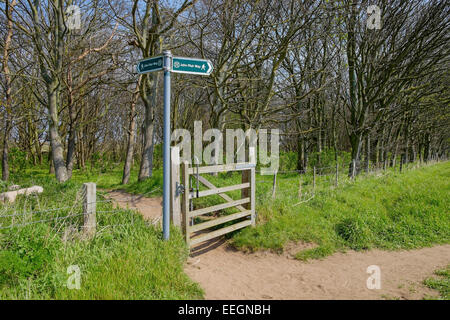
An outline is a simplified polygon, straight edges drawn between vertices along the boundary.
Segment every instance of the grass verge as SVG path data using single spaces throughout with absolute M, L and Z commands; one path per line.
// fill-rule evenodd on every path
M 170 241 L 162 241 L 161 230 L 143 220 L 142 216 L 132 211 L 119 209 L 115 210 L 109 202 L 98 202 L 97 207 L 97 235 L 90 241 L 84 239 L 80 228 L 82 216 L 75 216 L 69 219 L 32 224 L 10 229 L 0 229 L 0 299 L 195 299 L 202 298 L 203 294 L 199 286 L 191 281 L 182 269 L 188 253 L 181 234 L 178 230 L 172 229 Z M 80 212 L 79 200 L 81 183 L 81 176 L 63 184 L 56 183 L 54 177 L 40 176 L 13 177 L 13 181 L 23 186 L 38 184 L 44 187 L 44 193 L 38 196 L 19 197 L 14 205 L 0 206 L 0 216 L 29 212 L 25 216 L 1 217 L 0 225 L 23 224 L 48 219 L 57 215 L 61 217 Z M 80 269 L 81 281 L 80 289 L 69 289 L 67 284 L 73 274 L 68 269 L 71 265 Z M 65 208 L 49 212 L 44 210 L 61 207 Z
M 450 217 L 449 213 L 450 173 L 450 163 L 446 162 L 407 171 L 401 174 L 392 172 L 376 174 L 358 178 L 356 182 L 341 180 L 342 185 L 338 189 L 320 183 L 313 196 L 311 187 L 308 194 L 303 194 L 303 199 L 298 199 L 298 183 L 293 183 L 287 178 L 280 178 L 277 187 L 277 196 L 274 200 L 266 194 L 257 205 L 259 225 L 255 228 L 248 228 L 234 235 L 233 243 L 238 249 L 254 251 L 260 249 L 269 249 L 281 251 L 286 243 L 291 241 L 315 242 L 319 247 L 299 252 L 296 257 L 302 260 L 324 257 L 338 251 L 344 251 L 348 249 L 363 250 L 372 248 L 391 249 L 411 249 L 450 242 Z

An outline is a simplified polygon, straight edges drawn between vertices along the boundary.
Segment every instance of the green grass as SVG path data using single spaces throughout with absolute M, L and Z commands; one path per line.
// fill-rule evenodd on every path
M 450 163 L 446 162 L 400 173 L 389 172 L 383 174 L 358 177 L 355 183 L 341 177 L 341 185 L 336 189 L 331 186 L 332 182 L 320 176 L 314 198 L 308 176 L 303 184 L 303 192 L 309 192 L 298 200 L 298 178 L 280 177 L 277 187 L 277 196 L 274 201 L 268 195 L 271 189 L 263 184 L 257 184 L 258 203 L 257 208 L 259 222 L 257 227 L 243 230 L 233 237 L 233 245 L 243 250 L 271 249 L 277 251 L 282 251 L 285 244 L 290 241 L 300 241 L 316 243 L 318 247 L 297 253 L 297 259 L 321 258 L 338 251 L 344 251 L 348 249 L 361 250 L 374 248 L 389 249 L 411 249 L 450 242 L 450 198 Z
M 450 300 L 450 265 L 449 265 L 444 269 L 435 271 L 435 273 L 436 277 L 429 278 L 424 281 L 424 284 L 428 287 L 439 291 L 440 297 L 437 299 L 446 300 Z M 432 297 L 428 297 L 425 299 L 435 299 L 437 298 Z
M 339 187 L 334 189 L 332 176 L 317 176 L 314 194 L 311 174 L 301 176 L 302 198 L 298 199 L 299 175 L 278 175 L 276 199 L 272 199 L 272 176 L 257 176 L 257 228 L 247 228 L 230 235 L 233 245 L 242 250 L 270 249 L 280 252 L 289 241 L 300 241 L 317 244 L 317 247 L 297 253 L 297 259 L 323 258 L 337 251 L 376 249 L 410 249 L 450 242 L 449 192 L 450 188 L 450 163 L 446 162 L 398 174 L 390 170 L 386 173 L 363 175 L 352 182 L 342 172 Z M 0 230 L 0 299 L 194 299 L 203 297 L 202 290 L 183 273 L 183 265 L 187 256 L 187 249 L 179 231 L 174 229 L 170 242 L 161 241 L 161 229 L 147 224 L 139 214 L 121 209 L 118 214 L 98 214 L 98 234 L 92 241 L 83 240 L 80 234 L 81 217 L 74 217 L 64 223 L 42 223 L 9 230 Z M 80 206 L 70 207 L 80 196 L 79 191 L 83 182 L 96 182 L 99 189 L 124 189 L 129 192 L 156 196 L 161 194 L 161 171 L 156 170 L 153 177 L 142 182 L 137 182 L 137 168 L 133 169 L 129 186 L 121 186 L 122 166 L 74 172 L 72 181 L 58 185 L 46 168 L 28 169 L 13 174 L 11 182 L 22 186 L 43 185 L 45 192 L 38 197 L 20 197 L 13 206 L 0 206 L 1 214 L 70 206 L 58 213 L 62 216 L 78 211 Z M 207 176 L 208 180 L 220 187 L 240 183 L 240 173 L 222 173 L 217 176 Z M 81 290 L 70 290 L 65 286 L 68 278 L 67 268 L 71 265 L 78 265 L 81 270 Z M 222 203 L 223 201 L 218 195 L 194 200 L 196 208 Z M 38 213 L 30 217 L 4 218 L 0 223 L 19 222 L 43 219 Z M 97 211 L 108 211 L 112 209 L 110 203 L 98 203 Z M 240 198 L 240 190 L 227 193 L 234 199 Z M 74 229 L 69 240 L 64 240 L 64 232 Z M 224 213 L 231 213 L 234 209 L 227 209 Z M 7 185 L 0 185 L 1 192 Z
M 130 179 L 130 183 L 126 185 L 121 184 L 123 171 L 122 163 L 120 165 L 102 169 L 92 169 L 84 171 L 78 170 L 74 171 L 73 180 L 83 182 L 90 181 L 96 183 L 99 189 L 121 189 L 134 194 L 141 194 L 149 197 L 162 196 L 162 169 L 154 169 L 152 177 L 142 181 L 138 181 L 138 174 L 139 168 L 135 167 L 131 170 Z
M 156 227 L 145 222 L 140 215 L 128 210 L 117 210 L 111 213 L 112 207 L 109 202 L 98 202 L 97 207 L 97 233 L 94 239 L 89 241 L 83 238 L 81 230 L 82 217 L 78 216 L 65 220 L 41 223 L 10 229 L 0 230 L 0 299 L 193 299 L 202 298 L 203 293 L 199 286 L 191 281 L 183 271 L 183 267 L 188 251 L 181 234 L 178 230 L 171 230 L 171 241 L 162 241 L 161 227 Z M 54 217 L 57 213 L 61 217 L 81 211 L 80 203 L 71 208 L 80 196 L 81 181 L 92 181 L 91 177 L 83 177 L 81 173 L 76 173 L 73 180 L 60 185 L 45 172 L 37 172 L 33 175 L 21 174 L 14 175 L 11 180 L 23 186 L 38 184 L 44 186 L 44 193 L 39 196 L 19 197 L 14 205 L 0 206 L 1 215 L 44 210 L 59 207 L 71 207 L 55 212 L 35 213 L 31 215 L 0 219 L 4 227 L 10 223 L 21 224 Z M 81 269 L 81 290 L 69 290 L 66 285 L 69 275 L 66 268 L 75 264 Z M 109 174 L 98 180 L 106 186 L 114 180 L 113 175 Z

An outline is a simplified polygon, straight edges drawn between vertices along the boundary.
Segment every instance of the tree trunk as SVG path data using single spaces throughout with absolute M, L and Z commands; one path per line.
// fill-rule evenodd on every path
M 50 142 L 51 146 L 53 163 L 55 170 L 55 175 L 58 182 L 65 182 L 68 178 L 67 171 L 64 160 L 64 152 L 62 144 L 60 135 L 58 131 L 59 120 L 57 108 L 58 102 L 58 97 L 56 89 L 57 85 L 58 84 L 48 85 L 48 98 L 50 118 L 49 120 Z
M 55 172 L 52 158 L 52 154 L 51 147 L 49 147 L 48 156 L 49 172 L 49 174 L 54 174 Z
M 34 146 L 35 150 L 38 160 L 39 164 L 42 165 L 42 161 L 43 161 L 42 157 L 42 153 L 41 146 L 39 140 L 39 136 L 37 128 L 35 126 L 34 131 Z
M 144 142 L 141 160 L 139 175 L 139 181 L 142 181 L 152 176 L 153 166 L 154 134 L 154 130 L 153 115 L 153 111 L 146 111 L 145 118 L 143 128 L 143 134 Z
M 122 184 L 127 184 L 129 181 L 131 169 L 133 161 L 133 157 L 135 145 L 136 127 L 136 113 L 135 115 L 136 100 L 133 100 L 131 104 L 130 115 L 130 122 L 128 131 L 128 135 L 127 150 L 124 168 L 123 173 Z
M 12 18 L 14 6 L 16 5 L 16 0 L 11 1 L 7 0 L 5 6 L 5 11 L 7 22 L 7 30 L 3 48 L 2 70 L 4 78 L 5 100 L 5 111 L 4 115 L 5 119 L 5 123 L 3 140 L 2 161 L 2 180 L 7 181 L 9 178 L 9 163 L 8 159 L 9 145 L 9 136 L 12 123 L 11 115 L 12 113 L 12 81 L 9 67 L 8 63 L 9 59 L 9 50 L 10 50 L 13 33 L 13 22 Z
M 356 2 L 350 0 L 349 9 L 350 11 L 347 26 L 347 35 L 348 39 L 347 44 L 348 75 L 349 79 L 349 85 L 350 99 L 349 103 L 351 112 L 351 121 L 352 127 L 349 136 L 352 149 L 351 153 L 352 155 L 352 160 L 349 167 L 349 176 L 352 176 L 353 172 L 357 172 L 357 170 L 353 170 L 353 162 L 358 167 L 360 151 L 361 147 L 362 135 L 360 128 L 361 124 L 359 120 L 358 108 L 357 89 L 356 62 L 356 41 L 355 34 L 357 11 Z
M 304 138 L 302 137 L 298 137 L 297 142 L 298 140 L 297 148 L 297 152 L 298 156 L 297 161 L 297 170 L 301 172 L 301 173 L 305 173 L 305 166 L 304 168 L 305 160 L 305 153 Z
M 359 173 L 359 160 L 361 151 L 362 139 L 362 134 L 354 133 L 353 132 L 350 136 L 351 150 L 351 160 L 349 167 L 349 177 L 351 177 L 353 173 L 353 163 L 355 163 L 356 167 L 354 172 L 357 174 Z
M 409 136 L 408 132 L 409 126 L 408 119 L 405 120 L 404 135 L 404 139 L 405 143 L 404 150 L 404 162 L 402 163 L 406 164 L 409 163 L 409 153 L 410 149 L 409 140 Z
M 424 158 L 425 162 L 428 162 L 430 159 L 431 154 L 430 151 L 430 145 L 431 141 L 430 134 L 428 131 L 425 136 L 425 143 L 424 154 Z
M 141 160 L 141 162 L 138 180 L 142 181 L 152 176 L 153 168 L 154 132 L 154 112 L 157 100 L 157 87 L 158 79 L 157 74 L 148 74 L 149 79 L 143 79 L 140 92 L 145 108 L 145 117 L 143 127 L 143 134 L 144 142 Z
M 398 148 L 398 138 L 395 143 L 395 146 L 394 151 L 392 155 L 392 167 L 395 168 L 397 162 Z
M 371 135 L 367 134 L 366 141 L 366 153 L 365 157 L 366 173 L 368 173 L 370 169 L 370 136 Z
M 9 139 L 10 123 L 9 119 L 6 119 L 5 124 L 3 140 L 2 161 L 2 180 L 4 181 L 8 181 L 9 179 L 9 163 L 8 159 L 9 145 Z
M 76 148 L 76 122 L 77 114 L 75 109 L 74 102 L 72 82 L 72 68 L 69 63 L 67 77 L 68 93 L 68 97 L 69 123 L 69 135 L 67 149 L 66 161 L 67 175 L 69 180 L 72 176 L 73 169 L 75 152 Z
M 68 145 L 66 158 L 66 162 L 67 174 L 69 180 L 72 176 L 73 167 L 74 163 L 74 159 L 76 144 L 76 133 L 75 131 L 74 124 L 70 124 L 69 132 Z

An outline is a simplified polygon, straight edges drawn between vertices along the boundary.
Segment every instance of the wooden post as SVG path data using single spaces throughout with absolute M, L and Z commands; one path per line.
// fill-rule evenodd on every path
M 255 208 L 256 202 L 256 168 L 251 168 L 250 171 L 250 202 L 251 218 L 251 222 L 253 227 L 257 226 L 256 225 L 256 212 Z
M 339 177 L 338 163 L 336 164 L 335 179 L 335 186 L 338 187 L 338 175 Z
M 274 172 L 273 183 L 272 198 L 275 198 L 276 194 L 276 185 L 277 171 Z
M 190 220 L 189 215 L 190 210 L 189 207 L 189 198 L 190 194 L 189 177 L 189 166 L 188 162 L 183 162 L 182 165 L 181 175 L 182 179 L 182 183 L 185 188 L 185 192 L 183 193 L 181 205 L 182 215 L 182 227 L 185 237 L 186 243 L 189 248 L 190 245 L 190 228 L 189 224 Z
M 402 153 L 400 161 L 400 168 L 399 169 L 400 173 L 402 173 L 403 165 L 404 158 Z
M 249 183 L 251 178 L 250 175 L 251 175 L 250 170 L 243 170 L 241 175 L 241 179 L 242 183 Z M 250 197 L 251 190 L 248 188 L 243 188 L 245 189 L 241 189 L 241 198 L 243 199 L 249 197 Z M 250 210 L 250 208 L 249 204 L 245 204 L 241 206 L 243 206 L 245 210 Z M 229 201 L 228 199 L 227 201 Z
M 174 226 L 181 227 L 182 220 L 181 217 L 181 194 L 178 195 L 177 188 L 180 184 L 180 164 L 179 147 L 172 147 L 171 150 L 171 204 L 170 219 Z
M 249 147 L 249 162 L 254 165 L 254 167 L 250 169 L 250 200 L 251 220 L 252 226 L 255 227 L 256 225 L 256 152 L 255 147 Z
M 83 183 L 84 200 L 83 207 L 84 219 L 83 233 L 89 238 L 93 237 L 96 232 L 96 183 Z
M 252 226 L 256 226 L 256 217 L 255 208 L 256 192 L 255 194 L 256 186 L 256 182 L 255 178 L 256 168 L 254 167 L 247 170 L 243 170 L 241 179 L 242 183 L 249 183 L 251 187 L 247 188 L 241 189 L 241 197 L 242 199 L 250 197 L 250 202 L 246 204 L 243 204 L 241 208 L 237 207 L 242 210 L 251 210 L 251 220 Z M 254 147 L 249 147 L 248 159 L 249 159 L 248 163 L 256 165 L 256 156 Z M 231 198 L 227 199 L 224 200 L 231 201 Z

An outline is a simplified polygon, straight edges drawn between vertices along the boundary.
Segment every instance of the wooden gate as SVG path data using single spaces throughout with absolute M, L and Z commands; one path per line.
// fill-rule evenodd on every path
M 190 167 L 188 163 L 181 163 L 181 184 L 177 181 L 179 170 L 178 172 L 175 164 L 172 165 L 173 178 L 172 181 L 172 220 L 174 224 L 181 225 L 185 235 L 186 243 L 191 247 L 203 242 L 226 234 L 245 227 L 255 225 L 255 163 L 243 163 L 207 166 L 195 167 Z M 236 185 L 219 187 L 207 180 L 202 174 L 225 172 L 231 171 L 239 171 L 242 175 L 241 183 Z M 205 197 L 214 195 L 217 195 L 227 202 L 208 207 L 196 209 L 192 208 L 190 203 L 193 199 Z M 241 190 L 240 199 L 232 199 L 226 192 L 234 191 Z M 222 213 L 223 209 L 236 208 L 238 212 L 229 214 Z M 178 150 L 172 150 L 172 157 L 178 156 Z M 195 182 L 195 187 L 191 188 L 190 185 L 191 178 Z M 198 190 L 200 185 L 206 186 L 206 190 Z M 178 219 L 178 210 L 181 204 L 181 214 Z M 227 223 L 227 226 L 219 226 Z

